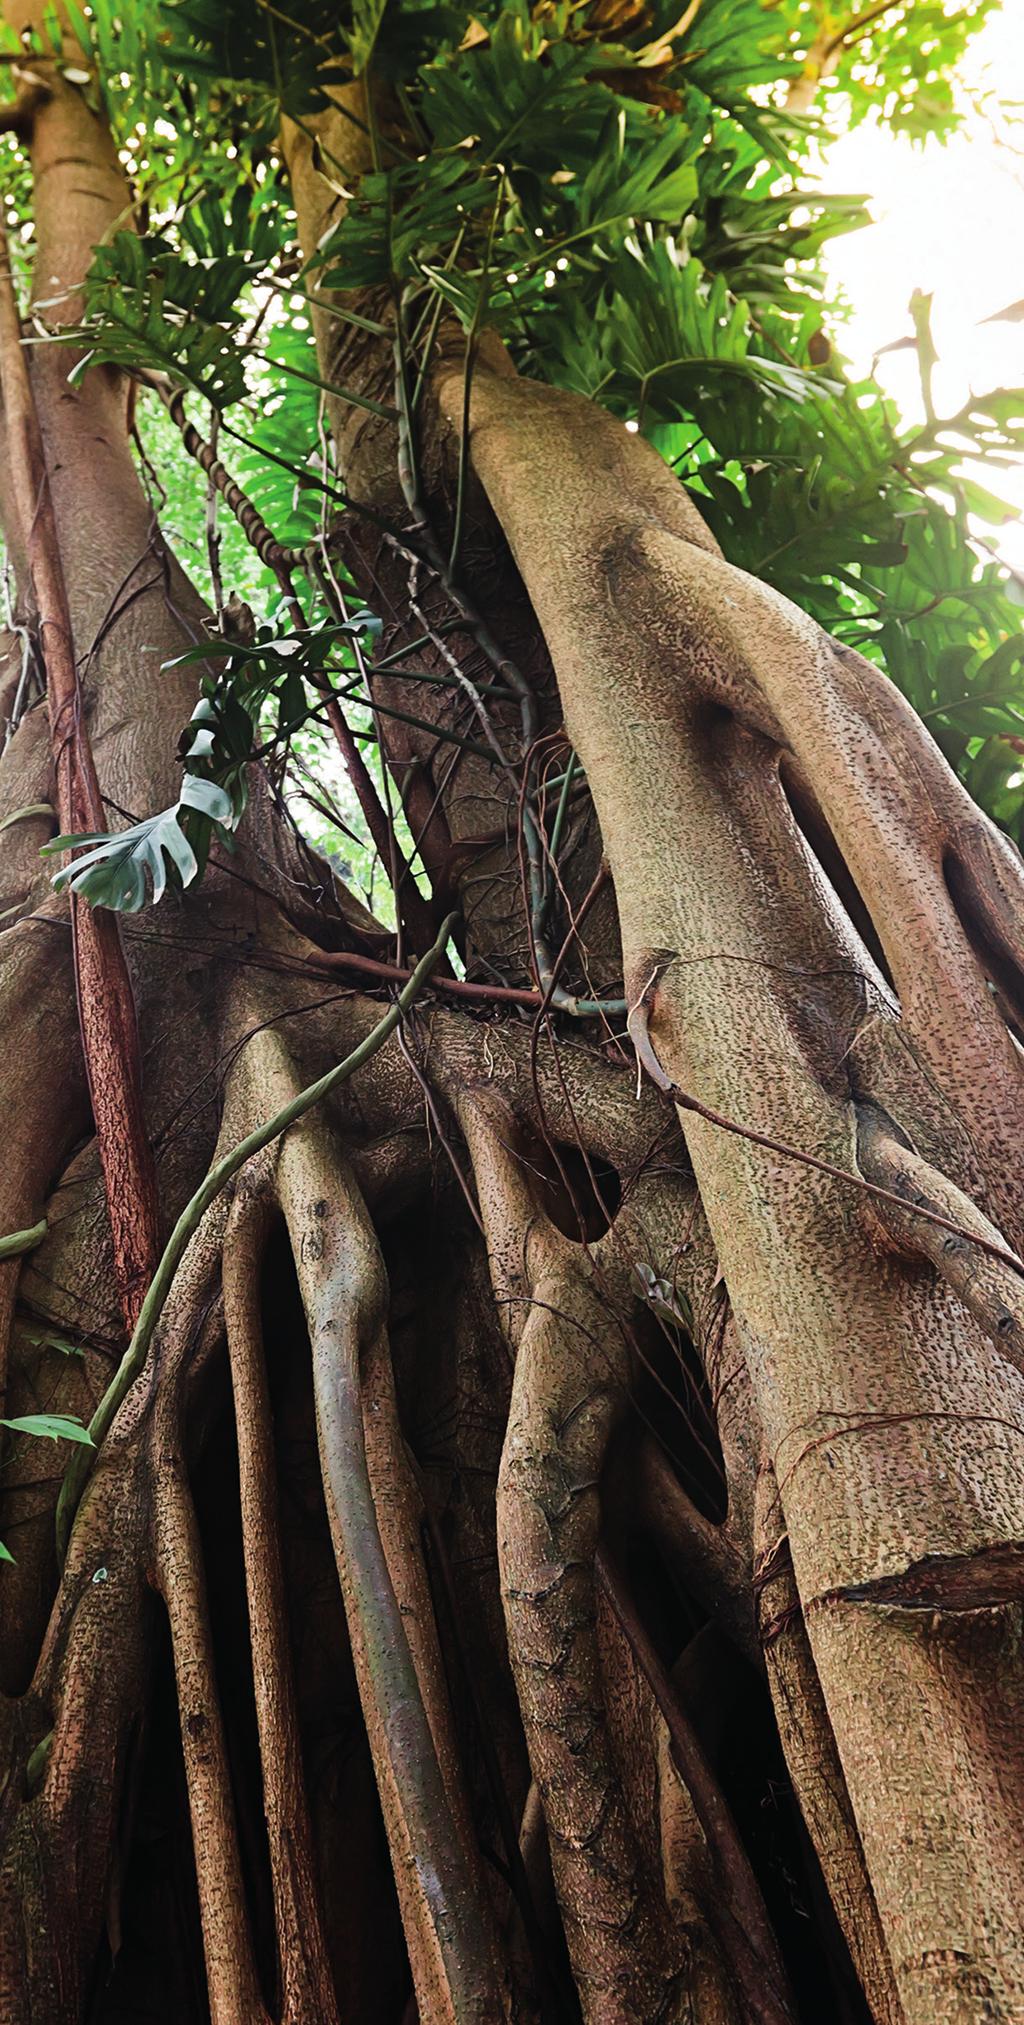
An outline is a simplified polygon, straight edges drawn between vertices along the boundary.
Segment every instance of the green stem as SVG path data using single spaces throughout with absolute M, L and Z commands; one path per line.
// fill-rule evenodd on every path
M 56 813 L 50 803 L 35 803 L 19 808 L 0 822 L 0 833 L 22 821 L 34 820 L 46 817 L 55 823 L 57 822 Z
M 313 1106 L 370 1060 L 387 1040 L 422 989 L 444 954 L 456 916 L 448 915 L 433 946 L 420 961 L 389 1011 L 365 1039 L 342 1061 L 299 1094 L 216 1163 L 180 1215 L 150 1283 L 131 1341 L 88 1426 L 93 1448 L 78 1447 L 63 1480 L 57 1506 L 56 1526 L 58 1558 L 63 1562 L 75 1513 L 102 1443 L 128 1391 L 145 1366 L 149 1349 L 183 1254 L 215 1197 L 248 1160 L 267 1146 Z M 18 1234 L 36 1243 L 46 1225 L 36 1233 Z
M 35 1226 L 0 1237 L 0 1262 L 20 1255 L 32 1249 L 41 1242 L 47 1231 L 47 1220 L 42 1218 Z

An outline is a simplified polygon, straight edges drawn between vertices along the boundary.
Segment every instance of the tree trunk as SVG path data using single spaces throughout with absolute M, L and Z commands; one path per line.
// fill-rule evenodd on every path
M 309 2021 L 628 2020 L 760 2025 L 825 2018 L 933 2025 L 1024 2018 L 1020 1579 L 1024 1535 L 1018 1053 L 1000 1005 L 1020 1011 L 1023 879 L 1016 854 L 966 797 L 921 726 L 880 673 L 725 559 L 656 453 L 593 406 L 517 377 L 492 338 L 475 355 L 469 411 L 470 526 L 458 585 L 441 566 L 465 411 L 464 340 L 444 336 L 422 414 L 420 497 L 401 487 L 392 430 L 334 404 L 333 429 L 355 504 L 338 539 L 391 644 L 426 634 L 425 665 L 448 666 L 501 753 L 450 751 L 443 691 L 430 728 L 392 734 L 388 756 L 475 979 L 543 993 L 543 1013 L 426 987 L 396 1034 L 256 1155 L 213 1200 L 183 1256 L 144 1368 L 124 1397 L 82 1495 L 62 1567 L 52 1545 L 60 1468 L 15 1451 L 3 1495 L 3 1787 L 0 1802 L 0 2010 L 16 2025 L 139 2018 Z M 236 859 L 125 927 L 164 1237 L 210 1167 L 372 1034 L 385 1004 L 340 985 L 334 959 L 375 948 L 367 917 L 299 848 L 259 780 Z M 44 710 L 24 714 L 0 764 L 6 916 L 0 923 L 8 1155 L 0 1188 L 0 1234 L 47 1220 L 42 1244 L 7 1264 L 8 1408 L 91 1412 L 126 1342 L 79 1037 L 67 910 L 37 868 L 53 774 Z M 194 702 L 188 671 L 163 666 L 201 633 L 204 613 L 155 529 L 131 461 L 126 383 L 106 367 L 67 387 L 68 352 L 32 348 L 31 361 L 88 732 L 107 809 L 137 816 L 173 797 L 176 740 Z M 40 313 L 70 320 L 93 247 L 127 203 L 111 141 L 74 86 L 58 78 L 31 122 Z M 537 894 L 522 775 L 545 739 L 580 756 L 590 798 L 571 818 L 562 978 Z M 322 374 L 378 395 L 391 384 L 392 353 L 320 314 Z M 317 245 L 333 198 L 304 131 L 284 138 L 304 246 Z M 347 161 L 353 126 L 326 115 L 331 160 Z M 872 956 L 838 895 L 854 889 L 872 930 Z M 16 556 L 18 525 L 3 479 L 0 508 Z

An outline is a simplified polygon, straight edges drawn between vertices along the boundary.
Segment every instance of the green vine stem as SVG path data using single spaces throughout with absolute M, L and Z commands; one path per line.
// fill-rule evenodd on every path
M 34 1226 L 0 1237 L 0 1262 L 16 1257 L 32 1249 L 41 1242 L 47 1231 L 47 1222 L 45 1217 Z

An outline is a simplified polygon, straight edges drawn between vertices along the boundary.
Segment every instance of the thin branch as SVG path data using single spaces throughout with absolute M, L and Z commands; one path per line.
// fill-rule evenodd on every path
M 538 1011 L 543 1010 L 544 1000 L 539 992 L 525 988 L 480 984 L 454 978 L 434 976 L 431 981 L 432 989 L 463 1000 L 482 1005 L 504 1004 L 521 1006 Z M 407 981 L 413 974 L 410 970 L 349 951 L 325 951 L 305 960 L 313 973 L 322 969 L 351 971 L 358 974 L 395 982 Z
M 895 11 L 896 7 L 904 4 L 904 0 L 878 0 L 878 4 L 871 6 L 849 22 L 831 38 L 826 47 L 826 59 L 832 57 L 845 45 L 862 38 L 874 22 L 886 13 Z

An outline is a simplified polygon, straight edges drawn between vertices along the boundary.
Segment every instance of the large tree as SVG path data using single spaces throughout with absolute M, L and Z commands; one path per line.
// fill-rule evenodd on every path
M 0 1823 L 0 2012 L 15 2025 L 89 2021 L 691 2020 L 693 2025 L 956 2025 L 1024 2019 L 1023 1185 L 1018 1142 L 1024 1007 L 1021 659 L 1013 585 L 985 547 L 998 507 L 962 470 L 964 455 L 1016 451 L 1024 396 L 1001 392 L 937 414 L 927 302 L 912 305 L 926 421 L 905 429 L 874 384 L 850 381 L 816 257 L 863 210 L 811 180 L 821 137 L 875 108 L 898 130 L 948 132 L 958 54 L 989 8 L 903 0 L 838 17 L 814 0 L 651 0 L 433 7 L 406 0 L 180 0 L 167 7 L 4 0 L 7 258 L 0 266 L 1 517 L 8 558 L 2 752 L 0 1337 L 6 1356 Z

